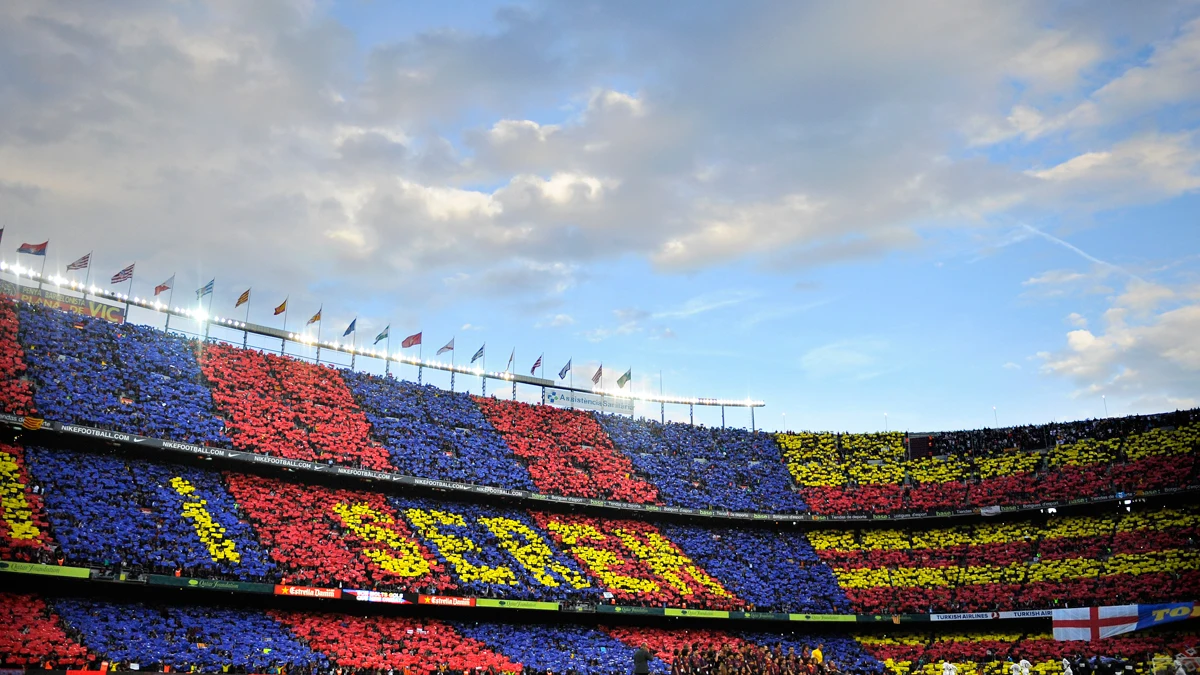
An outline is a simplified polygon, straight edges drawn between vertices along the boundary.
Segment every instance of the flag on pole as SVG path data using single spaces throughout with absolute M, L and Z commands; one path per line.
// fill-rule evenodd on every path
M 477 360 L 483 357 L 485 349 L 486 343 L 478 349 L 473 356 L 471 360 L 472 364 Z
M 120 283 L 131 280 L 133 277 L 135 264 L 131 264 L 112 276 L 111 281 L 112 284 Z
M 377 344 L 381 341 L 390 338 L 390 323 L 376 337 L 373 344 Z
M 77 260 L 69 264 L 66 268 L 67 272 L 86 269 L 90 266 L 90 257 L 91 253 L 90 253 L 83 256 Z
M 250 289 L 248 289 L 240 295 L 235 304 L 235 308 L 239 307 L 244 304 L 248 302 L 250 298 Z
M 357 318 L 355 318 L 347 327 L 343 334 L 343 337 L 348 336 L 351 334 L 356 332 L 356 324 Z
M 1062 641 L 1079 640 L 1094 641 L 1135 630 L 1138 626 L 1139 614 L 1137 605 L 1123 605 L 1117 606 L 1059 609 L 1052 610 L 1053 635 L 1055 640 Z
M 627 372 L 618 378 L 617 383 L 619 388 L 623 388 L 631 379 L 631 367 Z
M 215 278 L 196 291 L 197 300 L 201 300 L 204 296 L 212 294 L 213 292 L 215 282 Z
M 163 292 L 170 290 L 173 288 L 175 281 L 175 276 L 173 275 L 169 279 L 156 286 L 154 290 L 154 294 L 156 297 Z
M 274 309 L 274 316 L 277 316 L 287 311 L 287 306 L 288 300 L 286 297 L 283 302 Z
M 305 326 L 310 325 L 314 323 L 320 322 L 323 308 L 322 306 L 308 321 Z
M 48 240 L 40 244 L 35 244 L 23 243 L 17 250 L 18 253 L 40 256 L 45 256 L 48 244 Z
M 598 384 L 602 378 L 603 370 L 603 366 L 602 363 L 594 375 L 593 374 L 592 380 L 593 384 Z
M 2 241 L 4 230 L 4 228 L 0 228 L 0 241 Z
M 558 377 L 560 380 L 565 378 L 570 371 L 572 366 L 572 360 L 570 359 L 558 373 Z
M 455 340 L 453 337 L 446 345 L 438 350 L 436 354 L 439 355 L 443 354 L 445 352 L 454 350 L 454 344 Z
M 422 344 L 422 333 L 418 332 L 405 338 L 402 343 L 402 348 L 410 348 L 413 346 L 417 346 Z
M 533 365 L 531 369 L 531 376 L 536 374 L 537 369 L 542 366 L 544 354 L 540 355 Z
M 505 372 L 509 372 L 512 368 L 514 364 L 515 354 L 515 347 L 511 354 L 506 367 Z

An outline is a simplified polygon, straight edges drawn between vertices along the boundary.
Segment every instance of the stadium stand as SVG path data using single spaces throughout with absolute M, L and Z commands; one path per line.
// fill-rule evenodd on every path
M 778 438 L 785 462 L 809 507 L 818 514 L 884 514 L 974 507 L 1013 506 L 1056 500 L 1064 502 L 1087 496 L 1097 489 L 1127 493 L 1189 484 L 1196 476 L 1195 454 L 1200 442 L 1200 414 L 1194 411 L 1146 417 L 1131 417 L 1110 425 L 1091 421 L 1000 430 L 961 431 L 927 437 L 932 452 L 957 451 L 961 454 L 928 455 L 906 459 L 902 434 L 780 434 Z M 1086 437 L 1094 431 L 1104 440 Z M 1004 448 L 1007 443 L 1024 444 Z
M 0 411 L 16 415 L 26 415 L 35 412 L 29 383 L 25 376 L 27 369 L 24 350 L 18 342 L 18 320 L 15 304 L 7 299 L 0 299 Z
M 878 528 L 814 531 L 808 535 L 820 558 L 832 567 L 841 585 L 858 611 L 893 612 L 971 611 L 1167 601 L 1183 597 L 1200 587 L 1200 551 L 1197 546 L 1200 511 L 1189 507 L 1112 517 L 1075 517 L 1053 518 L 1041 523 L 1023 522 L 930 529 Z
M 212 385 L 212 401 L 226 419 L 226 432 L 236 449 L 295 459 L 381 470 L 393 470 L 387 459 L 387 451 L 368 437 L 369 425 L 338 371 L 279 356 L 218 344 L 209 344 L 201 351 L 201 365 L 204 375 Z
M 960 612 L 1074 606 L 1105 601 L 1141 602 L 1178 600 L 1200 584 L 1200 509 L 1143 509 L 1118 516 L 1050 517 L 1042 520 L 940 527 L 844 527 L 809 531 L 641 521 L 544 512 L 342 489 L 73 450 L 5 446 L 14 466 L 27 465 L 29 478 L 44 488 L 40 496 L 18 483 L 14 489 L 31 496 L 24 511 L 6 508 L 3 523 L 11 533 L 32 523 L 38 534 L 29 545 L 40 552 L 54 547 L 68 564 L 132 568 L 207 578 L 547 601 L 610 602 L 643 606 L 799 612 Z
M 28 476 L 23 450 L 17 447 L 0 443 L 0 513 L 4 526 L 0 528 L 0 558 L 26 562 L 46 559 L 50 553 L 48 525 L 42 505 L 41 488 L 32 483 Z
M 616 448 L 629 457 L 637 471 L 650 478 L 662 494 L 664 502 L 672 505 L 700 509 L 714 508 L 773 513 L 801 512 L 806 508 L 803 500 L 791 487 L 777 443 L 767 434 L 735 429 L 710 428 L 676 423 L 662 424 L 648 420 L 635 420 L 624 416 L 600 414 L 596 417 Z
M 636 474 L 633 465 L 628 457 L 618 452 L 596 419 L 588 413 L 486 398 L 475 398 L 476 402 L 491 423 L 504 437 L 515 456 L 524 460 L 533 481 L 541 492 L 570 496 L 608 499 L 636 503 L 656 503 L 659 498 L 657 487 Z
M 829 515 L 883 515 L 1030 504 L 1185 486 L 1197 481 L 1196 449 L 1200 442 L 1200 411 L 1002 429 L 923 434 L 768 434 L 646 421 L 470 396 L 215 343 L 203 344 L 142 326 L 116 324 L 64 312 L 5 301 L 0 308 L 0 383 L 10 412 L 36 410 L 56 421 L 318 462 L 391 471 L 427 478 L 560 495 L 695 508 Z
M 387 448 L 392 465 L 403 474 L 511 489 L 536 490 L 528 471 L 510 451 L 505 441 L 485 418 L 469 395 L 363 373 L 342 371 L 343 378 L 369 421 L 373 437 Z
M 19 332 L 38 413 L 57 421 L 202 444 L 225 442 L 220 421 L 214 414 L 212 393 L 203 385 L 195 356 L 196 343 L 164 335 L 161 330 L 130 324 L 117 324 L 45 308 L 21 305 Z
M 804 635 L 792 632 L 732 631 L 693 628 L 589 627 L 558 623 L 517 625 L 482 622 L 453 622 L 407 617 L 163 605 L 76 598 L 45 598 L 28 594 L 0 593 L 0 666 L 38 669 L 110 666 L 114 669 L 147 672 L 253 672 L 326 673 L 364 668 L 414 672 L 471 671 L 613 675 L 628 672 L 633 649 L 645 643 L 658 658 L 650 664 L 654 672 L 720 672 L 738 672 L 736 664 L 799 661 L 820 661 L 829 672 L 939 675 L 944 660 L 956 664 L 959 673 L 1008 675 L 1010 662 L 1027 658 L 1039 675 L 1059 674 L 1064 657 L 1080 664 L 1074 672 L 1102 674 L 1101 661 L 1127 663 L 1135 675 L 1149 675 L 1153 662 L 1169 663 L 1173 656 L 1198 643 L 1196 634 L 1181 631 L 1125 635 L 1096 642 L 1057 642 L 1044 633 L 894 631 L 885 633 Z M 805 673 L 807 669 L 786 666 L 780 672 Z
M 194 576 L 218 578 L 228 576 L 258 579 L 274 576 L 274 567 L 254 531 L 240 520 L 240 507 L 226 491 L 217 473 L 176 465 L 158 465 L 146 461 L 72 451 L 29 447 L 27 454 L 31 476 L 45 488 L 42 494 L 54 542 L 68 561 L 106 566 L 138 566 L 146 570 L 172 574 L 177 569 Z
M 18 668 L 44 668 L 82 666 L 91 658 L 87 650 L 68 636 L 57 616 L 46 605 L 42 598 L 26 594 L 0 593 L 0 665 Z

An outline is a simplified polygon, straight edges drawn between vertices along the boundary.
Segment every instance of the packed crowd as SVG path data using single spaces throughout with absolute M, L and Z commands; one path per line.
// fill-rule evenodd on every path
M 1170 601 L 1189 597 L 1200 584 L 1200 508 L 1185 507 L 1104 517 L 1055 517 L 1039 522 L 994 523 L 933 529 L 879 528 L 813 531 L 808 536 L 820 559 L 830 567 L 858 611 L 883 612 L 982 611 L 1006 609 Z
M 493 428 L 469 395 L 360 372 L 342 372 L 343 378 L 370 423 L 372 437 L 387 448 L 392 465 L 402 474 L 512 489 L 536 490 L 528 471 L 511 452 L 503 437 Z
M 629 457 L 619 452 L 593 415 L 581 411 L 567 410 L 488 398 L 475 398 L 476 402 L 493 426 L 503 435 L 514 455 L 525 462 L 532 480 L 542 492 L 580 497 L 598 498 L 635 503 L 655 503 L 660 499 L 657 487 L 637 474 Z
M 1197 480 L 1196 448 L 1200 445 L 1200 411 L 924 436 L 922 455 L 912 456 L 905 434 L 768 434 L 630 419 L 465 395 L 219 344 L 199 343 L 153 329 L 4 301 L 0 305 L 0 400 L 8 412 L 38 412 L 54 420 L 305 460 L 398 472 L 428 478 L 572 496 L 675 506 L 781 513 L 882 514 L 1015 505 L 1188 485 Z
M 18 323 L 16 305 L 6 298 L 0 298 L 0 412 L 18 415 L 30 414 L 35 412 L 29 383 L 25 376 L 27 368 L 24 351 L 18 341 Z
M 649 478 L 660 491 L 665 502 L 673 505 L 701 509 L 714 508 L 763 512 L 798 512 L 806 509 L 803 500 L 792 488 L 777 444 L 770 435 L 738 429 L 724 429 L 673 423 L 663 424 L 616 415 L 595 415 L 617 449 L 629 457 L 637 471 Z
M 179 465 L 165 465 L 101 454 L 30 447 L 26 454 L 30 478 L 36 484 L 45 508 L 45 517 L 58 554 L 72 563 L 131 568 L 170 574 L 178 569 L 196 577 L 234 577 L 256 579 L 273 577 L 276 573 L 270 556 L 253 529 L 241 519 L 241 507 L 227 491 L 218 473 Z
M 154 605 L 81 598 L 44 598 L 26 594 L 0 594 L 0 663 L 0 667 L 112 669 L 147 672 L 283 672 L 296 674 L 416 672 L 571 673 L 582 675 L 628 675 L 636 648 L 647 644 L 653 654 L 648 664 L 652 673 L 702 673 L 708 655 L 721 655 L 731 667 L 735 658 L 767 658 L 787 660 L 789 653 L 809 659 L 820 658 L 827 667 L 818 671 L 791 670 L 795 673 L 828 672 L 882 673 L 883 667 L 851 635 L 818 638 L 790 633 L 734 633 L 713 630 L 586 626 L 559 622 L 551 624 L 506 624 L 487 622 L 452 622 L 412 617 L 242 609 L 207 606 Z
M 236 449 L 296 459 L 382 470 L 392 470 L 387 451 L 369 437 L 370 425 L 336 369 L 308 364 L 294 359 L 221 344 L 209 344 L 202 350 L 200 362 L 204 375 L 211 385 L 211 399 L 226 421 L 226 433 Z
M 48 523 L 41 501 L 40 487 L 36 487 L 29 478 L 22 448 L 0 443 L 0 535 L 0 559 L 30 562 L 45 559 L 51 552 Z
M 1064 517 L 947 527 L 800 529 L 646 522 L 378 494 L 120 457 L 115 454 L 0 445 L 0 486 L 7 495 L 0 521 L 5 557 L 248 581 L 549 601 L 812 613 L 913 613 L 1000 610 L 1097 603 L 1180 600 L 1200 584 L 1200 512 L 1196 508 L 1144 509 L 1116 516 Z
M 1150 417 L 1132 418 L 1136 423 L 1114 425 L 1103 429 L 1125 429 L 1129 434 L 1101 440 L 1082 438 L 1035 450 L 1014 449 L 1007 452 L 927 456 L 906 459 L 902 434 L 781 434 L 778 439 L 790 470 L 812 512 L 824 514 L 859 513 L 884 514 L 914 511 L 1034 504 L 1047 501 L 1067 501 L 1081 497 L 1080 485 L 1108 494 L 1127 493 L 1192 484 L 1197 478 L 1196 450 L 1200 445 L 1200 413 L 1191 411 Z
M 1160 673 L 1175 675 L 1175 667 L 1163 669 L 1175 661 L 1175 657 L 1200 644 L 1196 634 L 1186 632 L 1136 633 L 1121 635 L 1094 642 L 1057 641 L 1048 633 L 981 632 L 969 633 L 931 633 L 902 631 L 892 634 L 861 636 L 857 639 L 865 650 L 884 665 L 889 675 L 1009 675 L 1026 672 L 1038 675 L 1060 675 L 1069 665 L 1071 675 L 1111 675 L 1131 672 L 1141 675 Z
M 21 305 L 19 335 L 34 392 L 34 404 L 41 415 L 58 421 L 201 444 L 219 444 L 227 441 L 222 435 L 222 423 L 214 413 L 212 396 L 202 380 L 196 358 L 197 343 L 170 336 L 152 328 L 130 324 L 118 324 L 46 308 Z

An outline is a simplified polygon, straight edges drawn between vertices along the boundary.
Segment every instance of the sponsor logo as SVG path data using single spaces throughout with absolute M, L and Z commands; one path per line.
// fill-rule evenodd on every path
M 439 596 L 419 595 L 419 604 L 440 606 L 463 607 L 472 607 L 476 605 L 476 599 L 472 597 Z
M 172 441 L 161 441 L 161 447 L 168 449 L 210 456 L 215 456 L 222 457 L 230 455 L 226 450 L 218 448 L 213 448 Z
M 60 429 L 67 433 L 115 441 L 128 442 L 132 439 L 131 435 L 119 432 L 105 430 L 66 424 L 62 424 Z
M 339 599 L 342 593 L 341 589 L 324 588 L 283 585 L 275 585 L 275 595 L 281 595 L 299 597 L 331 599 Z

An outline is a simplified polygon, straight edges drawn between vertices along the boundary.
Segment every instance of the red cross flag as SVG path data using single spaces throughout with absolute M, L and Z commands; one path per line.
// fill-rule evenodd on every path
M 1138 605 L 1122 605 L 1085 608 L 1055 609 L 1052 614 L 1054 640 L 1062 641 L 1079 640 L 1093 641 L 1132 631 L 1138 627 Z

